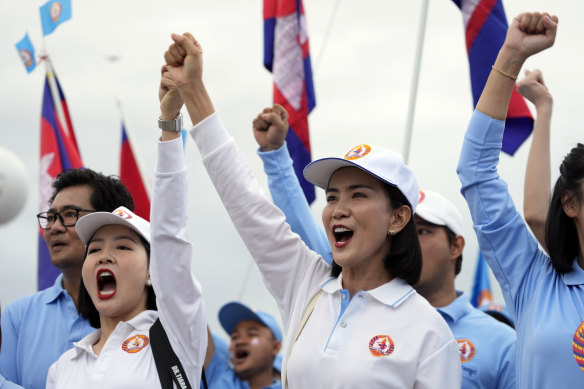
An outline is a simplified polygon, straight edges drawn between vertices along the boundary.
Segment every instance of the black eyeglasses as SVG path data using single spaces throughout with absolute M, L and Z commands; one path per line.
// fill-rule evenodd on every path
M 70 208 L 72 209 L 66 209 L 59 212 L 50 211 L 46 212 L 42 212 L 36 215 L 40 226 L 43 229 L 50 229 L 57 219 L 58 218 L 61 223 L 64 227 L 73 227 L 76 223 L 79 218 L 79 212 L 87 212 L 91 213 L 96 211 L 91 210 L 79 209 Z

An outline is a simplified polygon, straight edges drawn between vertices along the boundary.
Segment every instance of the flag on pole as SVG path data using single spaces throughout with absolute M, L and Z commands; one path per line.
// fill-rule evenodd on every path
M 264 66 L 273 73 L 274 80 L 273 89 L 273 95 L 274 103 L 280 104 L 288 111 L 290 128 L 286 140 L 290 154 L 294 163 L 294 169 L 302 187 L 307 200 L 310 204 L 315 198 L 315 191 L 314 186 L 305 180 L 302 173 L 303 169 L 311 160 L 311 153 L 308 123 L 308 115 L 315 106 L 315 96 L 313 83 L 305 16 L 301 0 L 264 0 Z
M 488 266 L 481 252 L 479 251 L 475 273 L 474 282 L 472 290 L 471 299 L 471 304 L 475 307 L 480 307 L 487 303 L 493 302 L 490 284 L 489 275 L 489 271 Z
M 29 37 L 27 32 L 24 37 L 16 44 L 16 48 L 23 63 L 27 71 L 27 73 L 31 73 L 36 67 L 36 63 L 35 50 Z
M 71 4 L 71 0 L 50 0 L 40 7 L 40 12 L 43 35 L 49 35 L 62 23 L 70 19 L 72 15 Z
M 71 124 L 66 101 L 59 84 L 56 76 L 47 58 L 47 73 L 45 81 L 41 119 L 40 152 L 39 212 L 45 212 L 48 208 L 48 203 L 53 191 L 52 184 L 57 175 L 63 171 L 74 168 L 79 168 L 83 166 Z M 47 246 L 43 238 L 43 230 L 39 229 L 37 285 L 39 291 L 52 285 L 59 272 L 51 263 Z M 59 117 L 57 109 L 57 103 L 62 107 L 65 118 L 65 124 Z M 52 86 L 52 80 L 55 80 L 56 92 Z M 60 99 L 56 104 L 54 97 Z
M 150 211 L 150 200 L 147 189 L 145 184 L 129 139 L 124 122 L 122 120 L 122 140 L 120 158 L 120 178 L 129 190 L 134 200 L 135 208 L 134 212 L 139 216 L 149 221 Z
M 465 30 L 466 44 L 469 61 L 472 92 L 473 96 L 473 106 L 476 106 L 499 51 L 505 39 L 508 26 L 502 0 L 452 0 L 462 11 Z M 511 156 L 531 134 L 533 127 L 533 118 L 524 99 L 514 87 L 506 119 L 502 150 Z

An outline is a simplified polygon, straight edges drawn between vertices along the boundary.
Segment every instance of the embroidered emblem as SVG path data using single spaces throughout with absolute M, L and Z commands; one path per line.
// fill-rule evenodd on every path
M 466 339 L 457 339 L 458 346 L 459 350 L 460 359 L 461 363 L 464 363 L 469 361 L 472 360 L 476 353 L 476 349 L 473 343 L 469 340 L 465 338 Z
M 60 2 L 56 2 L 52 4 L 49 11 L 50 11 L 50 16 L 53 22 L 58 22 L 56 21 L 60 18 L 62 10 L 62 6 Z
M 574 357 L 580 368 L 584 373 L 584 320 L 578 328 L 575 333 L 573 339 L 573 351 Z
M 371 338 L 369 344 L 369 348 L 372 355 L 376 357 L 381 357 L 390 355 L 394 350 L 394 344 L 391 338 L 387 335 L 378 335 Z
M 362 144 L 355 147 L 345 154 L 344 159 L 349 160 L 353 160 L 361 158 L 365 156 L 370 153 L 372 147 L 366 144 Z
M 114 211 L 113 210 L 113 214 L 117 216 L 121 217 L 125 219 L 130 219 L 133 217 L 122 209 L 118 209 Z
M 423 190 L 419 190 L 419 197 L 418 204 L 422 203 L 423 200 L 424 202 L 425 196 L 425 192 L 424 194 Z
M 122 344 L 122 349 L 129 353 L 136 353 L 140 351 L 145 348 L 149 344 L 149 340 L 148 336 L 144 335 L 135 335 L 125 340 Z

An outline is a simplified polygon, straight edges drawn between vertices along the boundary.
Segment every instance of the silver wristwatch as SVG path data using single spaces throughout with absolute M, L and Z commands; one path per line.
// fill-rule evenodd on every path
M 182 122 L 182 115 L 180 112 L 177 117 L 173 120 L 162 120 L 160 116 L 158 120 L 158 125 L 160 129 L 168 131 L 175 131 L 179 132 L 183 129 Z

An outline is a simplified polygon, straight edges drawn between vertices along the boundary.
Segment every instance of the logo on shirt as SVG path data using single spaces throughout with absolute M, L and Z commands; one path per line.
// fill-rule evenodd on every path
M 344 159 L 349 160 L 353 160 L 361 158 L 365 156 L 370 153 L 372 147 L 366 144 L 362 144 L 355 147 L 345 154 Z
M 573 339 L 573 353 L 576 360 L 579 366 L 584 373 L 584 320 L 578 328 L 575 333 Z
M 394 350 L 394 344 L 391 338 L 387 335 L 378 335 L 371 338 L 369 344 L 369 348 L 372 355 L 376 357 L 381 357 L 390 355 Z
M 135 335 L 125 340 L 122 344 L 122 350 L 129 353 L 136 353 L 140 351 L 145 348 L 149 344 L 149 340 L 148 336 L 144 335 Z
M 460 359 L 461 363 L 464 363 L 469 361 L 472 360 L 476 353 L 476 349 L 473 343 L 468 339 L 464 338 L 465 339 L 457 339 L 458 346 L 459 350 Z

